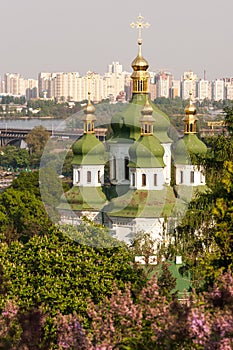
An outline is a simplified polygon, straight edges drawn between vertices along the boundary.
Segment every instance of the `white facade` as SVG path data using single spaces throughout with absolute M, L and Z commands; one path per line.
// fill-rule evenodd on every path
M 162 97 L 169 98 L 171 94 L 172 83 L 173 77 L 171 74 L 172 73 L 164 72 L 160 72 L 160 73 L 156 75 L 155 79 L 156 83 L 156 97 Z
M 212 82 L 212 96 L 213 100 L 217 101 L 224 100 L 225 98 L 225 90 L 224 81 L 220 79 L 216 79 L 216 80 Z
M 114 237 L 129 244 L 131 243 L 137 232 L 141 232 L 150 233 L 152 239 L 154 239 L 158 244 L 164 242 L 164 235 L 165 219 L 161 217 L 162 218 L 134 218 L 118 217 L 110 216 L 111 222 L 111 232 Z
M 211 99 L 211 89 L 210 82 L 202 79 L 198 81 L 197 96 L 198 100 L 203 101 L 205 99 Z
M 75 212 L 70 209 L 69 213 L 66 212 L 68 211 L 63 210 L 59 210 L 61 216 L 60 217 L 60 222 L 64 224 L 68 224 L 70 225 L 77 226 L 81 224 L 83 224 L 83 217 L 84 217 L 93 222 L 96 224 L 103 224 L 102 219 L 102 215 L 100 211 L 94 210 L 85 210 L 75 211 Z
M 171 179 L 171 143 L 161 143 L 164 149 L 164 153 L 163 160 L 165 164 L 164 171 L 163 169 L 164 175 L 164 180 L 165 184 L 170 185 Z
M 130 168 L 130 189 L 145 190 L 162 190 L 164 187 L 164 175 L 163 168 Z
M 129 143 L 117 143 L 109 142 L 110 162 L 110 179 L 111 183 L 116 185 L 121 184 L 128 184 L 130 183 L 129 178 L 129 170 L 128 166 L 129 160 L 129 148 L 131 144 Z
M 192 187 L 197 186 L 203 186 L 206 184 L 205 179 L 204 171 L 203 167 L 199 167 L 195 165 L 194 165 L 175 164 L 175 179 L 176 185 L 183 185 Z
M 73 186 L 86 187 L 99 187 L 104 184 L 104 165 L 81 165 L 79 166 L 73 166 Z
M 191 71 L 187 72 L 184 72 L 181 82 L 181 97 L 184 99 L 189 99 L 190 95 L 190 93 L 191 91 L 194 98 L 195 98 L 197 94 L 196 93 L 196 89 L 197 81 L 198 79 L 196 74 L 195 74 Z

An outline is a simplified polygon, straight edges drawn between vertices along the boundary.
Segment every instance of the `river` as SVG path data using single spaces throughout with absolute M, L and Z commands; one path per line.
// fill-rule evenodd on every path
M 59 129 L 64 130 L 66 125 L 66 121 L 62 119 L 44 118 L 19 118 L 15 119 L 0 119 L 0 129 L 32 129 L 36 126 L 40 126 L 41 125 L 45 127 L 46 129 L 51 130 Z

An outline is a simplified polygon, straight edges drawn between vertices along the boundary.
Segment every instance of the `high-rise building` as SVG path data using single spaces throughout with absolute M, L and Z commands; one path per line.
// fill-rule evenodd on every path
M 217 79 L 212 82 L 212 99 L 216 101 L 224 100 L 225 98 L 225 91 L 224 80 L 222 79 Z
M 203 101 L 205 99 L 211 99 L 211 85 L 209 81 L 202 79 L 200 79 L 197 84 L 197 98 L 199 101 Z
M 173 98 L 173 99 L 177 97 L 180 97 L 181 95 L 181 84 L 180 80 L 172 80 L 171 98 Z
M 225 95 L 226 99 L 233 100 L 233 78 L 223 78 L 225 85 Z
M 196 74 L 195 74 L 191 71 L 187 72 L 184 72 L 183 76 L 181 80 L 181 95 L 182 99 L 188 99 L 190 95 L 190 93 L 191 91 L 195 99 L 197 96 L 197 92 L 196 94 L 197 86 L 196 88 L 198 78 Z
M 170 98 L 171 96 L 172 83 L 173 77 L 171 73 L 169 72 L 160 71 L 155 77 L 156 89 L 156 93 L 157 97 L 161 97 Z

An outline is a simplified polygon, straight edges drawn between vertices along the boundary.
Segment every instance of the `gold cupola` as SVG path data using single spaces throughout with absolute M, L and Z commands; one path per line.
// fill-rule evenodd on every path
M 140 121 L 141 127 L 141 136 L 152 135 L 153 135 L 153 130 L 154 118 L 152 117 L 153 111 L 153 109 L 150 104 L 149 101 L 149 100 L 147 96 L 146 102 L 141 112 L 142 116 L 139 121 Z
M 197 132 L 197 128 L 196 126 L 198 118 L 196 116 L 196 108 L 192 100 L 192 94 L 190 91 L 190 97 L 189 104 L 185 109 L 185 114 L 186 114 L 183 120 L 185 124 L 184 134 L 196 134 Z
M 94 134 L 95 132 L 94 127 L 94 123 L 96 120 L 96 118 L 94 114 L 95 112 L 95 108 L 91 102 L 90 97 L 90 92 L 88 92 L 88 101 L 86 106 L 84 109 L 84 116 L 82 120 L 84 121 L 84 133 L 87 134 Z
M 140 94 L 144 93 L 144 94 L 149 92 L 149 80 L 150 76 L 147 70 L 148 70 L 149 65 L 145 58 L 142 55 L 142 44 L 141 31 L 143 28 L 147 28 L 151 25 L 149 23 L 145 23 L 143 22 L 143 18 L 140 14 L 138 17 L 138 21 L 135 23 L 131 23 L 131 27 L 139 29 L 138 46 L 138 55 L 133 61 L 131 65 L 134 71 L 131 76 L 131 77 L 133 81 L 133 94 Z

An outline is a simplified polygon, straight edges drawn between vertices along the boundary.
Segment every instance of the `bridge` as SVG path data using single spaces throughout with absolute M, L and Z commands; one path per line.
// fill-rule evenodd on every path
M 9 128 L 11 129 L 4 128 L 0 128 L 0 146 L 3 147 L 9 145 L 13 145 L 20 148 L 23 140 L 25 142 L 28 133 L 32 131 L 32 129 L 17 129 Z M 65 131 L 57 130 L 46 130 L 49 132 L 50 136 L 51 137 L 59 139 L 71 139 L 76 140 L 80 138 L 83 134 L 83 129 L 74 129 L 70 130 L 63 130 Z M 101 141 L 105 141 L 106 137 L 107 129 L 105 128 L 96 128 L 95 131 L 96 137 Z

